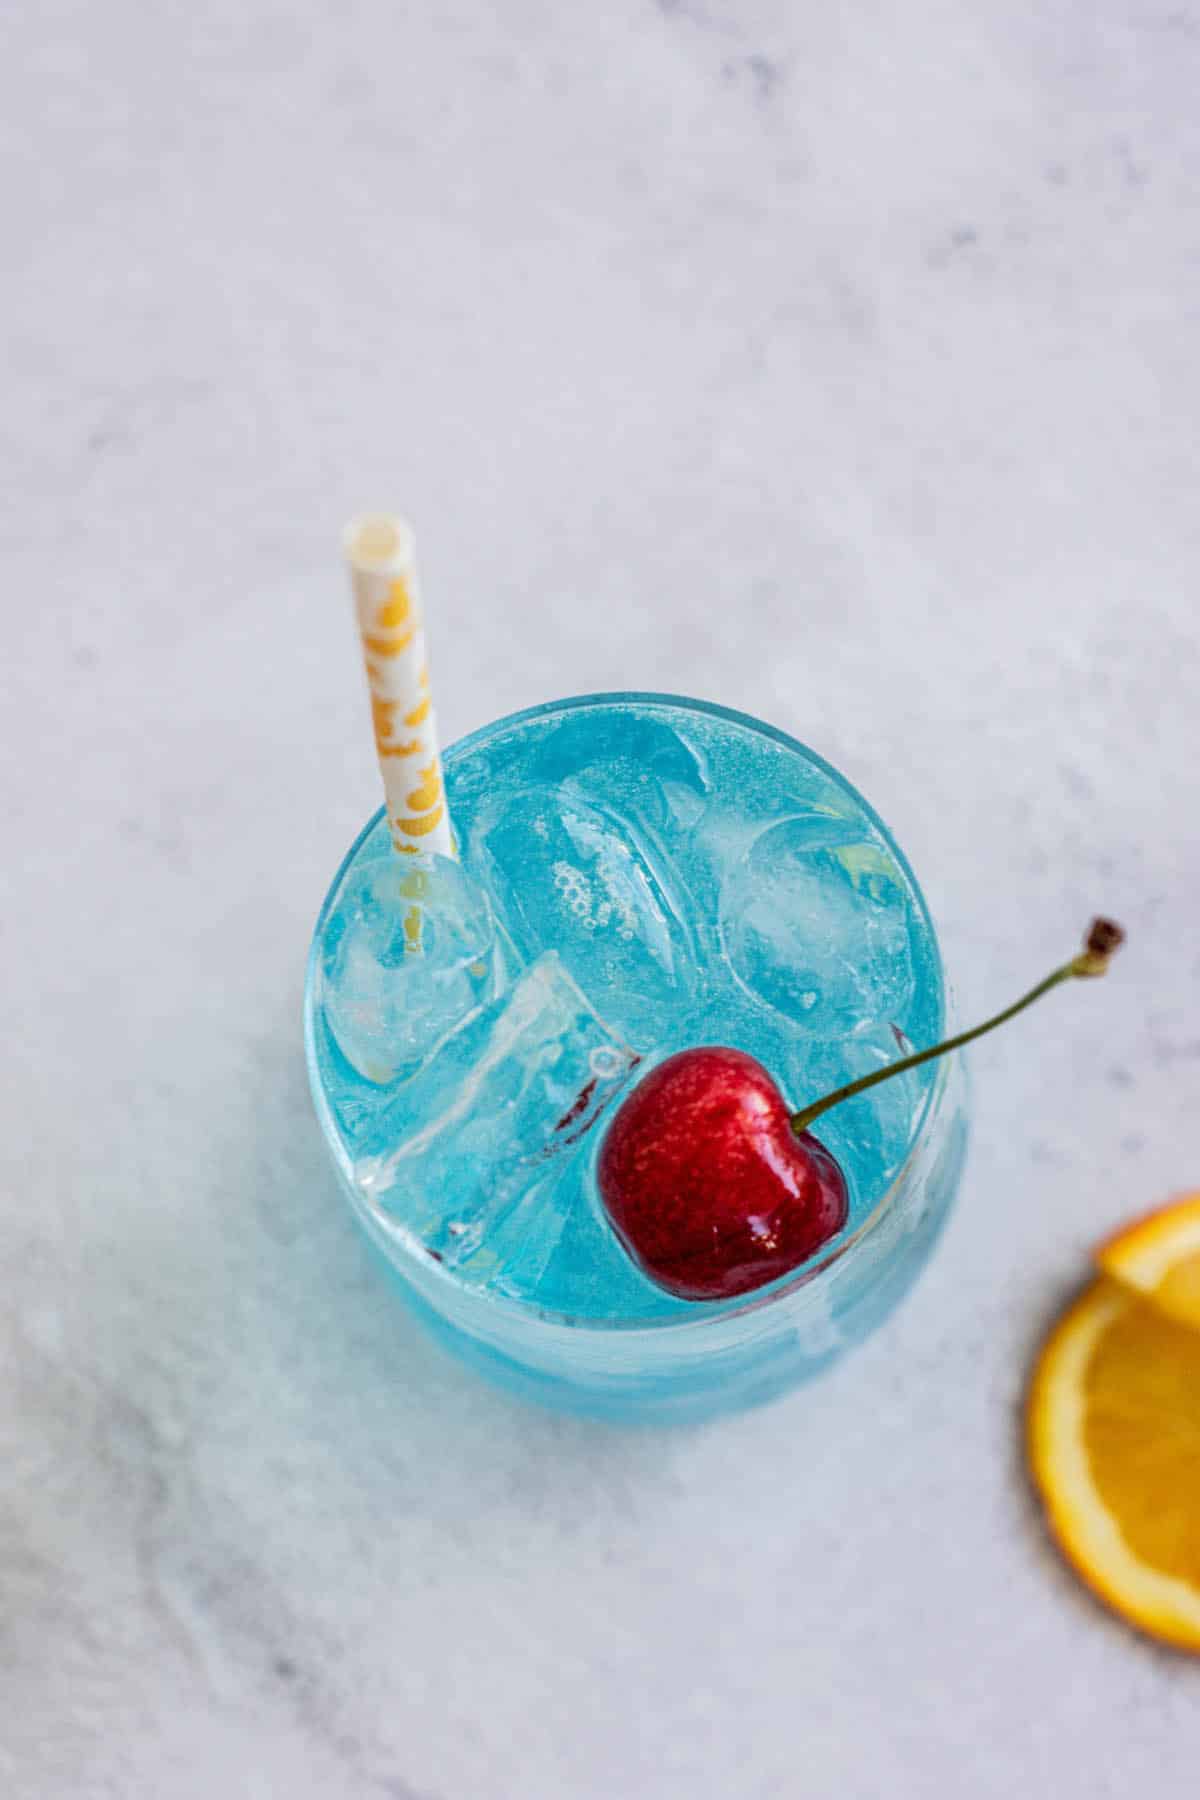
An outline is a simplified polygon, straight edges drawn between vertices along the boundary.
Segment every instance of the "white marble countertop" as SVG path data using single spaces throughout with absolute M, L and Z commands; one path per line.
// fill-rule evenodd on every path
M 1059 1571 L 1021 1477 L 1016 1414 L 1029 1353 L 1100 1230 L 1200 1177 L 1197 769 L 1200 674 L 1200 14 L 1194 0 L 938 0 L 899 9 L 697 0 L 313 5 L 55 3 L 16 11 L 0 76 L 6 242 L 3 554 L 3 1052 L 0 1313 L 0 1791 L 9 1799 L 757 1800 L 1194 1794 L 1200 1669 L 1127 1634 Z M 704 694 L 769 717 L 814 743 L 875 798 L 924 878 L 967 1016 L 1044 971 L 1099 906 L 1126 920 L 1132 945 L 1109 984 L 1063 998 L 976 1056 L 976 1140 L 960 1207 L 921 1288 L 891 1325 L 822 1384 L 759 1413 L 686 1433 L 624 1432 L 538 1415 L 488 1390 L 428 1345 L 377 1278 L 334 1190 L 307 1102 L 297 1026 L 305 941 L 329 873 L 377 791 L 336 533 L 347 513 L 399 502 L 419 523 L 444 738 L 541 697 L 628 684 Z

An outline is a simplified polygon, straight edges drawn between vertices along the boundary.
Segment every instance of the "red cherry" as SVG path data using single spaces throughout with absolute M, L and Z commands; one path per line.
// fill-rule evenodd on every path
M 685 1299 L 727 1299 L 770 1282 L 802 1263 L 842 1228 L 848 1214 L 847 1186 L 837 1162 L 816 1138 L 793 1130 L 788 1106 L 767 1071 L 751 1056 L 731 1048 L 703 1047 L 677 1053 L 652 1070 L 622 1103 L 609 1128 L 598 1159 L 599 1191 L 612 1225 L 631 1256 L 656 1283 Z
M 612 1224 L 631 1256 L 659 1285 L 687 1299 L 710 1300 L 736 1296 L 772 1281 L 802 1263 L 842 1228 L 849 1210 L 845 1180 L 833 1156 L 807 1129 L 819 1117 L 844 1101 L 959 1048 L 1004 1024 L 1065 981 L 1102 976 L 1124 939 L 1124 930 L 1106 918 L 1092 920 L 1082 950 L 1013 1004 L 979 1026 L 865 1074 L 792 1114 L 763 1065 L 744 1053 L 720 1046 L 686 1050 L 664 1061 L 642 1080 L 618 1108 L 597 1162 L 600 1194 Z M 586 1103 L 586 1093 L 561 1123 L 568 1124 Z

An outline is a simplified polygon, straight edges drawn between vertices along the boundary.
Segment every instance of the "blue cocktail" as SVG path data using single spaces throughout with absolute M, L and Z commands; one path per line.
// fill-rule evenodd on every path
M 936 940 L 920 890 L 885 828 L 854 789 L 809 750 L 767 726 L 709 705 L 657 696 L 613 695 L 552 704 L 490 725 L 445 753 L 444 778 L 461 861 L 396 857 L 381 818 L 368 825 L 339 871 L 316 926 L 306 996 L 306 1037 L 316 1108 L 356 1214 L 414 1307 L 448 1345 L 507 1384 L 549 1402 L 617 1416 L 690 1417 L 759 1400 L 813 1373 L 870 1330 L 900 1298 L 926 1259 L 956 1186 L 964 1143 L 957 1060 L 925 1066 L 844 1103 L 822 1121 L 821 1135 L 847 1175 L 851 1207 L 846 1228 L 809 1263 L 771 1286 L 733 1301 L 695 1303 L 665 1292 L 637 1268 L 613 1233 L 596 1193 L 595 1162 L 608 1120 L 628 1087 L 674 1051 L 705 1042 L 733 1045 L 761 1060 L 796 1107 L 942 1036 L 944 997 Z

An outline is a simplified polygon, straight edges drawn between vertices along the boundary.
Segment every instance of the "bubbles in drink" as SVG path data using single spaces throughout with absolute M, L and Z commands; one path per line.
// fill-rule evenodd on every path
M 640 1048 L 653 1043 L 664 1016 L 688 1007 L 704 980 L 690 921 L 694 910 L 666 851 L 653 844 L 636 819 L 615 803 L 585 800 L 576 789 L 562 784 L 549 788 L 527 786 L 496 794 L 473 825 L 468 846 L 474 865 L 483 874 L 518 953 L 527 958 L 552 945 L 588 995 L 602 997 L 608 1019 Z

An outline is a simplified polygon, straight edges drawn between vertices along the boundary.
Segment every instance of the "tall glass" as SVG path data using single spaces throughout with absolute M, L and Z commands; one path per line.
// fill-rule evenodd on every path
M 635 1267 L 607 1226 L 594 1183 L 596 1152 L 620 1096 L 657 1060 L 690 1044 L 730 1043 L 760 1058 L 796 1107 L 944 1032 L 943 970 L 926 904 L 902 854 L 873 810 L 831 766 L 774 727 L 705 703 L 664 696 L 618 693 L 557 702 L 494 722 L 449 748 L 443 768 L 462 863 L 399 873 L 380 814 L 365 827 L 336 875 L 316 925 L 305 993 L 306 1052 L 317 1115 L 353 1211 L 409 1306 L 445 1345 L 503 1385 L 547 1404 L 619 1418 L 689 1419 L 757 1403 L 817 1373 L 873 1329 L 897 1304 L 926 1262 L 956 1191 L 966 1140 L 962 1068 L 954 1057 L 886 1083 L 823 1117 L 817 1130 L 848 1173 L 852 1207 L 846 1230 L 810 1262 L 767 1288 L 733 1301 L 697 1304 L 666 1295 Z M 434 929 L 422 956 L 399 930 L 385 943 L 389 905 L 411 939 L 411 913 L 423 906 Z

